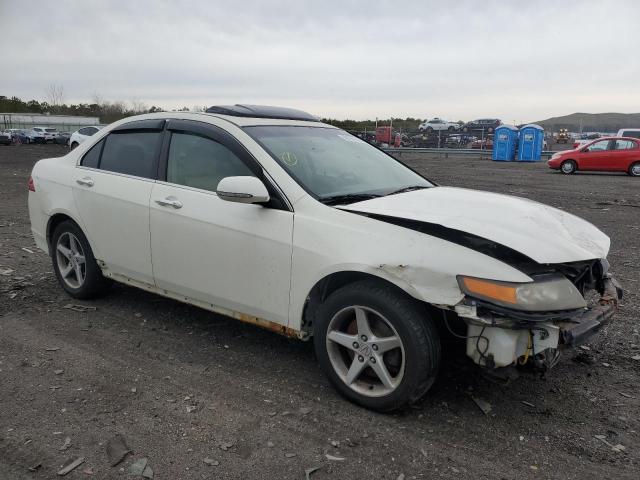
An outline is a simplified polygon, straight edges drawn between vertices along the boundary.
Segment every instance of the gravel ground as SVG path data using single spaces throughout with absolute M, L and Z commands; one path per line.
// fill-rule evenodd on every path
M 51 145 L 0 147 L 0 405 L 0 479 L 56 478 L 56 473 L 69 458 L 83 457 L 85 462 L 64 478 L 109 478 L 124 478 L 133 462 L 146 457 L 156 479 L 242 478 L 247 479 L 305 479 L 305 469 L 322 467 L 311 474 L 311 479 L 416 478 L 530 479 L 545 478 L 597 478 L 636 479 L 640 477 L 640 362 L 639 305 L 640 181 L 620 174 L 579 174 L 569 177 L 549 171 L 544 164 L 501 163 L 473 158 L 406 156 L 402 159 L 439 183 L 500 192 L 539 200 L 584 217 L 612 236 L 611 264 L 626 293 L 620 311 L 614 321 L 584 349 L 565 352 L 560 365 L 545 377 L 526 373 L 506 386 L 488 382 L 459 351 L 459 344 L 446 344 L 446 359 L 439 380 L 421 404 L 394 415 L 380 415 L 357 407 L 340 398 L 318 370 L 311 344 L 299 342 L 192 307 L 124 286 L 115 286 L 105 298 L 89 302 L 73 301 L 57 286 L 48 257 L 34 248 L 29 229 L 26 182 L 33 163 L 40 158 L 63 155 L 65 148 Z M 105 445 L 119 433 L 133 452 L 114 468 L 109 465 Z M 490 403 L 491 411 L 485 416 L 471 397 Z M 84 313 L 64 308 L 71 303 L 89 306 Z

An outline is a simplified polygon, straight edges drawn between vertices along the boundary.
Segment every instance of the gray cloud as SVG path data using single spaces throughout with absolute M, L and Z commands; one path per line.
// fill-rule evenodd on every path
M 421 1 L 408 2 L 343 1 L 210 1 L 157 2 L 83 1 L 31 2 L 28 15 L 21 1 L 0 0 L 0 29 L 5 47 L 0 94 L 43 99 L 47 84 L 63 83 L 68 101 L 87 102 L 95 91 L 107 99 L 128 101 L 134 98 L 168 108 L 236 102 L 278 104 L 306 109 L 320 115 L 342 118 L 444 116 L 455 120 L 497 115 L 507 121 L 528 121 L 576 111 L 640 111 L 640 92 L 637 86 L 640 63 L 637 57 L 639 1 L 604 2 L 588 1 L 563 2 Z

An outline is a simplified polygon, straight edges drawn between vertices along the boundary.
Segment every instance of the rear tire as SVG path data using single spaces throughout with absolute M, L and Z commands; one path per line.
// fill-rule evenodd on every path
M 73 222 L 68 220 L 59 224 L 54 230 L 51 241 L 51 255 L 54 271 L 59 282 L 64 289 L 70 296 L 80 299 L 90 299 L 104 294 L 110 285 L 110 281 L 103 276 L 87 240 L 81 229 Z
M 635 177 L 640 177 L 640 162 L 635 162 L 629 167 L 628 174 Z
M 332 293 L 320 307 L 314 326 L 314 346 L 320 366 L 332 384 L 343 396 L 364 407 L 381 412 L 388 412 L 416 402 L 427 392 L 434 382 L 440 365 L 441 351 L 439 335 L 424 306 L 401 291 L 377 281 L 365 280 L 348 285 Z
M 560 169 L 563 174 L 573 174 L 577 170 L 577 166 L 575 161 L 571 160 L 566 160 L 560 165 Z

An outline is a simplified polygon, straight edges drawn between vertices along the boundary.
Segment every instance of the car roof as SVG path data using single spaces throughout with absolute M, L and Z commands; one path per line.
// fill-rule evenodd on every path
M 117 125 L 124 125 L 130 122 L 135 121 L 149 119 L 177 119 L 196 120 L 201 119 L 205 121 L 205 118 L 218 118 L 226 121 L 238 127 L 259 126 L 305 126 L 337 129 L 337 127 L 318 121 L 295 120 L 267 118 L 246 117 L 202 112 L 155 112 L 157 113 L 144 114 L 126 118 L 117 122 Z
M 219 106 L 213 106 L 206 109 L 205 113 L 214 113 L 237 117 L 260 118 L 294 120 L 313 121 L 318 122 L 318 118 L 306 112 L 300 110 L 284 107 L 240 104 L 235 105 Z

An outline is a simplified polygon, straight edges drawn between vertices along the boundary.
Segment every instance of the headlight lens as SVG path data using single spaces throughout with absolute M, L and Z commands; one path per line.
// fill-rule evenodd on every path
M 469 296 L 509 308 L 526 311 L 552 311 L 577 309 L 586 307 L 586 303 L 582 295 L 568 279 L 561 275 L 552 274 L 536 277 L 533 282 L 525 283 L 510 283 L 464 276 L 458 276 L 458 282 L 462 291 Z

